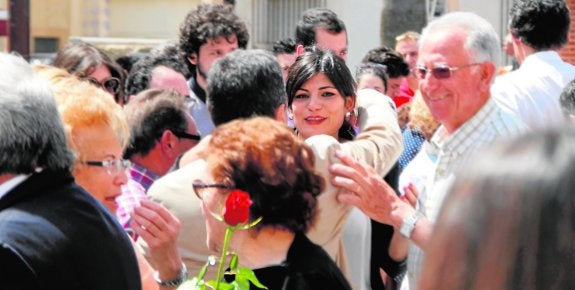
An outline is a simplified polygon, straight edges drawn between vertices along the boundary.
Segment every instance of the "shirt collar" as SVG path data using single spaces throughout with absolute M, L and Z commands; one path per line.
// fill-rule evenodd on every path
M 453 133 L 449 134 L 443 125 L 439 127 L 436 133 L 432 136 L 431 143 L 443 151 L 452 151 L 465 150 L 460 145 L 463 141 L 469 137 L 483 125 L 487 124 L 486 120 L 489 118 L 496 109 L 496 103 L 489 97 L 487 101 L 480 110 Z
M 556 51 L 550 51 L 552 50 L 548 51 L 542 51 L 534 53 L 531 54 L 526 57 L 521 65 L 521 66 L 534 64 L 542 62 L 549 62 L 549 61 L 561 59 L 559 55 Z
M 0 185 L 0 199 L 20 184 L 24 182 L 30 175 L 31 174 L 19 174 L 1 184 Z
M 189 86 L 191 90 L 197 98 L 201 100 L 202 102 L 206 103 L 206 95 L 205 91 L 201 88 L 197 82 L 195 75 L 194 77 L 190 78 L 189 82 Z

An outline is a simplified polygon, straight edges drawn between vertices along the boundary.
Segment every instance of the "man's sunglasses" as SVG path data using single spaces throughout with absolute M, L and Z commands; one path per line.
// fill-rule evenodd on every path
M 456 71 L 460 69 L 467 68 L 473 66 L 479 65 L 482 63 L 473 63 L 471 64 L 465 65 L 457 67 L 450 67 L 446 65 L 439 65 L 432 68 L 428 68 L 423 65 L 417 65 L 415 70 L 415 74 L 418 79 L 425 79 L 428 72 L 431 72 L 431 75 L 437 79 L 446 79 L 451 78 L 452 72 Z
M 187 133 L 185 132 L 176 131 L 172 131 L 172 132 L 176 137 L 181 138 L 198 141 L 201 139 L 201 136 Z

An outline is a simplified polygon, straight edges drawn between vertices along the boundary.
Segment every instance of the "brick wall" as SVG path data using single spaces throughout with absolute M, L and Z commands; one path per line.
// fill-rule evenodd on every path
M 561 49 L 560 53 L 563 59 L 568 62 L 575 65 L 575 16 L 575 0 L 565 0 L 570 10 L 571 20 L 571 27 L 569 33 L 569 40 L 567 45 L 562 49 Z

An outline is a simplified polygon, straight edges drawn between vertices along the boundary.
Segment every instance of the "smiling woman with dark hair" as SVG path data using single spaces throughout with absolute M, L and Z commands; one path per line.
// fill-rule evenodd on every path
M 381 176 L 385 175 L 397 160 L 402 150 L 402 140 L 393 103 L 390 98 L 372 89 L 359 90 L 357 94 L 354 80 L 344 61 L 329 51 L 312 48 L 297 58 L 295 63 L 291 66 L 286 87 L 288 99 L 288 114 L 293 120 L 297 135 L 313 148 L 316 159 L 316 168 L 326 180 L 331 180 L 327 168 L 332 164 L 340 161 L 333 157 L 335 150 L 343 150 L 355 159 L 360 160 L 374 167 Z M 370 254 L 368 249 L 370 237 L 370 221 L 366 216 L 349 205 L 338 202 L 336 198 L 340 190 L 329 183 L 318 199 L 319 213 L 317 226 L 312 228 L 308 234 L 312 241 L 322 246 L 333 258 L 355 287 L 361 287 L 368 279 Z M 350 114 L 354 111 L 358 111 L 358 135 L 346 119 L 346 115 Z M 349 239 L 343 240 L 344 227 Z M 395 257 L 400 261 L 405 257 Z

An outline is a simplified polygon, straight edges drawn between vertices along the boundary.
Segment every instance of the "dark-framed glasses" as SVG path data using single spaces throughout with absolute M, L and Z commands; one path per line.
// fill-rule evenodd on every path
M 106 159 L 108 160 L 98 161 L 84 161 L 81 163 L 91 166 L 104 167 L 109 175 L 115 176 L 116 175 L 122 171 L 124 171 L 131 166 L 131 162 L 129 160 L 121 159 Z
M 100 82 L 96 79 L 88 76 L 89 77 L 84 77 L 81 79 L 88 81 L 94 85 L 100 88 L 101 88 L 111 94 L 115 94 L 118 93 L 120 86 L 120 81 L 118 78 L 114 77 L 109 77 Z
M 201 139 L 201 136 L 193 134 L 191 134 L 184 132 L 176 131 L 172 131 L 172 132 L 176 137 L 181 138 L 198 141 Z
M 206 183 L 202 181 L 198 180 L 196 180 L 192 182 L 192 187 L 197 197 L 201 200 L 203 200 L 203 198 L 200 192 L 202 189 L 211 188 L 217 188 L 222 189 L 233 190 L 234 188 L 233 186 L 225 185 L 227 184 L 215 183 Z
M 446 65 L 438 65 L 432 68 L 428 68 L 423 65 L 417 65 L 415 70 L 415 74 L 418 79 L 425 79 L 428 72 L 431 72 L 431 75 L 437 79 L 446 79 L 450 78 L 453 72 L 461 69 L 470 67 L 482 64 L 480 63 L 473 63 L 457 67 L 450 67 Z

